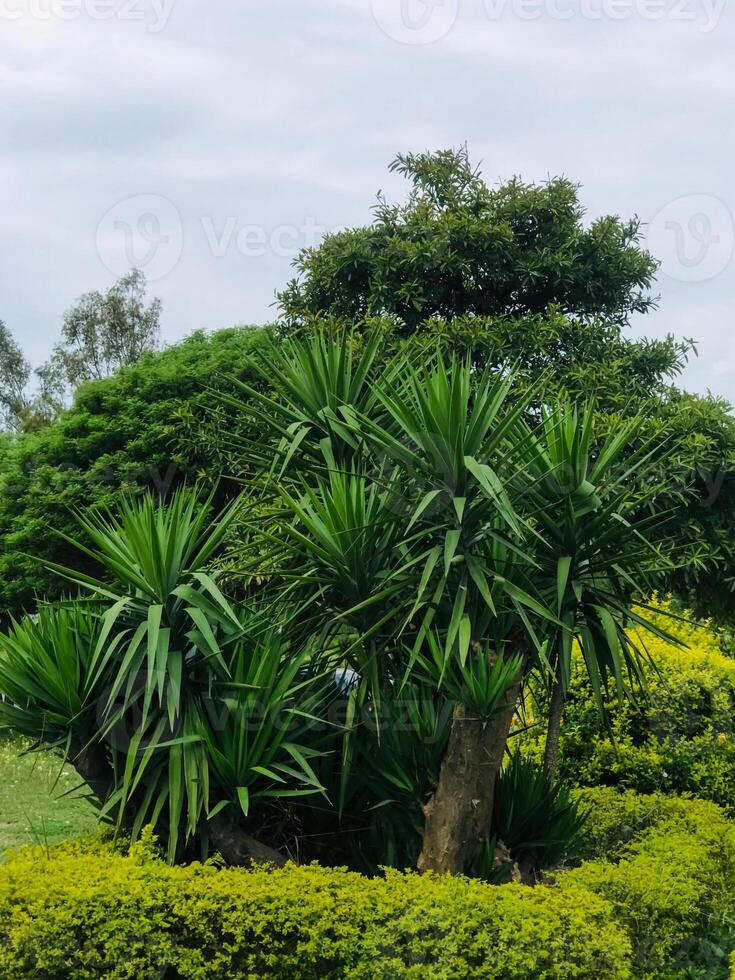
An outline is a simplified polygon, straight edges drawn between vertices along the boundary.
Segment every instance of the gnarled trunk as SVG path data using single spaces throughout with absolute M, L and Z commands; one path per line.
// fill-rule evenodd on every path
M 88 786 L 96 799 L 101 805 L 105 802 L 112 786 L 113 773 L 103 744 L 98 742 L 92 742 L 85 746 L 73 739 L 69 752 L 69 759 L 79 774 Z
M 207 823 L 210 841 L 228 864 L 236 866 L 250 866 L 256 864 L 271 864 L 281 868 L 289 860 L 281 853 L 244 832 L 238 822 L 230 819 L 224 810 Z
M 418 860 L 418 870 L 457 874 L 469 871 L 491 826 L 496 778 L 502 763 L 519 690 L 515 685 L 505 696 L 506 707 L 484 724 L 459 702 L 455 705 L 451 732 L 435 792 L 424 808 L 425 822 L 422 850 Z
M 562 664 L 558 663 L 552 688 L 547 729 L 544 760 L 545 771 L 552 780 L 555 775 L 558 761 L 560 734 L 565 698 L 565 693 L 562 680 L 561 669 Z

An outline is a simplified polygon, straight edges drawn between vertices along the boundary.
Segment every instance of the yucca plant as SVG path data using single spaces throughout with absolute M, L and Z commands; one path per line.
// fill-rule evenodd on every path
M 310 433 L 293 437 L 292 452 L 288 452 L 290 489 L 280 490 L 289 519 L 278 513 L 278 537 L 269 556 L 279 603 L 287 593 L 306 606 L 318 627 L 344 638 L 344 662 L 358 673 L 360 705 L 372 702 L 380 723 L 379 702 L 430 664 L 449 683 L 464 670 L 452 738 L 470 743 L 454 752 L 477 763 L 471 773 L 449 760 L 446 778 L 464 779 L 467 797 L 483 803 L 463 810 L 471 825 L 455 835 L 449 848 L 437 842 L 436 854 L 422 864 L 458 871 L 464 863 L 463 848 L 479 846 L 491 808 L 492 788 L 523 672 L 539 644 L 529 627 L 529 615 L 544 617 L 548 611 L 529 593 L 531 560 L 522 552 L 524 529 L 505 487 L 501 469 L 519 465 L 514 453 L 523 406 L 508 404 L 510 378 L 476 374 L 471 363 L 437 357 L 424 367 L 414 367 L 399 355 L 395 366 L 374 379 L 369 410 L 354 403 L 329 407 L 353 435 L 354 448 L 349 471 L 341 470 L 332 441 L 319 432 L 319 442 L 309 444 Z M 270 436 L 284 451 L 282 426 L 276 423 Z M 321 452 L 326 478 L 314 464 L 314 453 Z M 309 363 L 309 380 L 314 376 L 312 361 L 305 352 L 299 363 Z M 292 400 L 291 386 L 281 394 L 286 405 Z M 440 806 L 435 797 L 426 812 L 430 815 Z M 481 716 L 474 712 L 480 700 L 483 704 Z
M 82 604 L 60 606 L 42 605 L 36 615 L 11 624 L 8 632 L 0 634 L 0 727 L 23 735 L 30 739 L 32 749 L 53 749 L 75 760 L 97 802 L 104 802 L 109 789 L 109 771 L 105 754 L 95 742 L 99 727 L 98 700 L 102 686 L 95 667 L 101 649 L 110 639 L 103 629 L 99 615 Z
M 552 415 L 541 432 L 534 432 L 534 413 L 524 397 L 511 398 L 512 378 L 439 353 L 419 367 L 400 356 L 374 375 L 369 400 L 341 399 L 336 386 L 327 393 L 307 347 L 312 341 L 292 340 L 291 357 L 305 390 L 320 394 L 304 414 L 312 421 L 287 430 L 279 421 L 266 432 L 252 459 L 276 454 L 284 461 L 281 520 L 272 586 L 279 602 L 285 591 L 308 612 L 311 624 L 349 645 L 349 631 L 364 659 L 350 662 L 365 700 L 376 703 L 401 686 L 429 677 L 454 700 L 454 720 L 435 791 L 427 805 L 420 867 L 455 872 L 470 868 L 489 831 L 494 787 L 522 682 L 531 674 L 554 675 L 561 647 L 568 651 L 575 634 L 587 640 L 594 607 L 607 647 L 584 643 L 593 676 L 625 659 L 608 628 L 611 618 L 620 624 L 638 583 L 652 582 L 658 571 L 645 542 L 645 525 L 635 524 L 639 539 L 613 589 L 610 580 L 623 565 L 614 562 L 612 527 L 632 527 L 627 508 L 632 480 L 611 469 L 633 437 L 625 426 L 600 450 L 592 430 L 592 409 L 581 419 Z M 578 564 L 563 533 L 569 512 L 583 531 L 585 553 Z M 276 417 L 275 404 L 293 405 L 293 378 L 285 385 L 277 379 L 271 402 L 263 403 Z M 560 481 L 568 456 L 577 464 L 571 489 Z M 600 507 L 590 474 L 606 484 Z M 340 421 L 334 432 L 313 421 L 322 417 Z M 343 467 L 346 429 L 350 436 L 349 468 Z M 570 594 L 576 601 L 574 618 L 568 617 Z M 333 340 L 319 339 L 325 353 Z
M 402 690 L 384 696 L 378 705 L 370 700 L 361 704 L 358 688 L 352 685 L 342 703 L 342 752 L 316 759 L 315 766 L 321 782 L 328 788 L 328 798 L 335 804 L 330 807 L 318 796 L 299 801 L 297 812 L 308 840 L 315 841 L 315 853 L 323 862 L 347 864 L 369 874 L 376 874 L 383 865 L 401 868 L 415 865 L 420 850 L 423 830 L 423 808 L 435 785 L 452 723 L 452 702 L 431 684 L 407 684 Z
M 575 408 L 564 401 L 543 413 L 542 424 L 527 445 L 528 465 L 524 475 L 524 486 L 538 539 L 533 553 L 539 566 L 538 581 L 561 625 L 549 629 L 546 650 L 548 663 L 549 711 L 545 762 L 548 774 L 555 773 L 562 711 L 570 680 L 573 645 L 576 641 L 601 712 L 608 681 L 612 679 L 620 697 L 633 686 L 645 684 L 641 663 L 643 651 L 634 645 L 625 629 L 634 623 L 672 642 L 676 641 L 633 609 L 633 598 L 643 603 L 672 567 L 663 542 L 651 545 L 654 533 L 664 518 L 651 506 L 660 490 L 648 446 L 636 446 L 641 420 L 636 418 L 618 424 L 605 440 L 595 440 L 594 405 Z
M 575 801 L 570 798 L 569 790 L 563 784 L 553 781 L 543 766 L 514 750 L 509 753 L 499 776 L 493 815 L 492 831 L 496 838 L 503 841 L 520 870 L 525 881 L 532 881 L 536 871 L 557 866 L 562 860 L 574 857 L 587 816 L 585 810 Z
M 121 504 L 118 516 L 108 513 L 81 518 L 89 545 L 83 549 L 108 572 L 104 580 L 56 568 L 86 590 L 88 612 L 76 607 L 46 610 L 37 624 L 27 620 L 0 643 L 0 683 L 5 717 L 41 742 L 63 746 L 85 777 L 85 759 L 95 757 L 95 788 L 103 815 L 136 835 L 145 823 L 153 823 L 167 839 L 170 861 L 197 835 L 238 859 L 248 854 L 247 818 L 252 817 L 251 801 L 321 791 L 310 764 L 315 738 L 301 746 L 305 718 L 315 718 L 324 697 L 321 676 L 310 666 L 308 652 L 297 648 L 255 609 L 235 610 L 207 568 L 233 517 L 233 509 L 214 520 L 208 503 L 183 490 L 164 506 L 148 496 Z M 259 858 L 274 854 L 259 846 L 251 849 Z
M 375 384 L 381 377 L 388 385 L 399 369 L 398 362 L 386 366 L 389 335 L 378 329 L 369 331 L 365 339 L 355 331 L 335 328 L 332 332 L 323 329 L 299 340 L 284 340 L 263 351 L 255 351 L 254 365 L 273 394 L 267 394 L 235 379 L 235 384 L 245 396 L 241 402 L 234 396 L 220 396 L 229 407 L 247 406 L 246 411 L 257 420 L 259 428 L 265 427 L 276 440 L 265 444 L 259 439 L 233 445 L 250 463 L 254 476 L 267 474 L 282 477 L 288 470 L 295 454 L 299 454 L 297 469 L 301 471 L 307 464 L 322 472 L 324 468 L 322 446 L 328 443 L 331 456 L 338 466 L 345 467 L 361 450 L 360 434 L 345 423 L 344 410 L 348 407 L 372 417 L 381 408 L 375 396 Z

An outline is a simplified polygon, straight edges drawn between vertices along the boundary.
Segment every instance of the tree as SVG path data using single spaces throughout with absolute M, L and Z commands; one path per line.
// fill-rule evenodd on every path
M 536 671 L 565 684 L 572 639 L 578 638 L 595 689 L 610 674 L 621 689 L 640 655 L 625 638 L 624 626 L 630 617 L 633 597 L 654 588 L 667 565 L 643 539 L 644 525 L 631 526 L 631 511 L 651 494 L 640 462 L 615 473 L 612 466 L 630 442 L 635 428 L 628 424 L 601 441 L 593 439 L 592 416 L 559 409 L 537 433 L 526 424 L 527 398 L 509 399 L 511 378 L 441 354 L 417 368 L 404 351 L 385 363 L 379 355 L 381 340 L 370 338 L 358 361 L 350 334 L 335 341 L 318 334 L 263 354 L 261 369 L 275 386 L 276 398 L 243 386 L 249 401 L 263 406 L 255 415 L 270 425 L 264 438 L 243 448 L 258 466 L 267 458 L 280 500 L 264 538 L 272 545 L 264 566 L 256 559 L 249 571 L 262 570 L 278 603 L 286 597 L 302 611 L 304 630 L 340 641 L 344 654 L 335 666 L 354 672 L 357 704 L 378 707 L 406 683 L 427 679 L 453 703 L 453 721 L 437 781 L 426 807 L 420 870 L 470 872 L 492 825 L 494 788 L 522 684 Z M 621 556 L 616 545 L 623 537 L 637 546 Z M 568 541 L 570 516 L 576 537 Z
M 660 461 L 668 481 L 658 505 L 670 511 L 670 521 L 659 529 L 663 538 L 677 536 L 680 556 L 667 585 L 702 614 L 732 619 L 735 579 L 730 572 L 735 557 L 730 530 L 735 520 L 735 422 L 729 405 L 713 397 L 691 395 L 676 388 L 673 383 L 696 348 L 692 340 L 631 338 L 624 332 L 633 313 L 647 313 L 656 303 L 651 293 L 657 262 L 641 246 L 639 221 L 607 216 L 586 225 L 577 187 L 566 179 L 553 179 L 540 187 L 517 180 L 489 189 L 464 150 L 399 156 L 390 167 L 410 180 L 407 202 L 391 206 L 379 195 L 372 224 L 328 235 L 319 246 L 302 251 L 296 260 L 297 276 L 279 295 L 284 332 L 309 331 L 329 317 L 370 328 L 371 318 L 384 316 L 399 337 L 429 353 L 437 346 L 471 356 L 478 365 L 514 366 L 519 383 L 532 385 L 537 395 L 535 410 L 563 389 L 576 400 L 594 399 L 602 429 L 636 415 L 645 418 L 639 438 L 670 447 Z
M 0 403 L 4 425 L 16 431 L 22 427 L 22 419 L 28 403 L 26 393 L 26 388 L 30 377 L 31 369 L 19 346 L 10 333 L 4 322 L 0 319 Z
M 47 389 L 63 393 L 70 388 L 74 390 L 84 381 L 101 379 L 137 362 L 145 352 L 154 350 L 158 342 L 161 301 L 155 298 L 149 305 L 145 305 L 146 278 L 141 270 L 132 270 L 129 274 L 121 278 L 105 293 L 95 291 L 85 294 L 64 316 L 61 342 L 56 345 L 50 359 L 38 372 Z
M 48 561 L 96 573 L 101 571 L 56 532 L 77 535 L 77 514 L 96 506 L 115 508 L 121 495 L 138 493 L 150 487 L 162 500 L 182 482 L 200 478 L 208 489 L 218 486 L 215 505 L 221 507 L 240 490 L 239 484 L 222 477 L 229 465 L 224 432 L 234 439 L 242 409 L 228 414 L 219 406 L 214 406 L 207 386 L 217 384 L 223 392 L 234 389 L 234 378 L 260 383 L 250 364 L 253 350 L 266 341 L 266 330 L 239 327 L 206 336 L 200 332 L 161 352 L 145 354 L 139 362 L 108 378 L 83 383 L 56 421 L 38 431 L 0 440 L 0 619 L 36 610 L 38 599 L 57 599 L 72 586 L 45 568 Z
M 299 274 L 278 296 L 288 326 L 302 325 L 317 313 L 357 321 L 373 314 L 394 317 L 402 333 L 409 334 L 430 318 L 513 316 L 535 316 L 556 306 L 564 315 L 586 321 L 599 317 L 622 326 L 633 313 L 645 313 L 655 304 L 649 292 L 658 263 L 640 247 L 640 222 L 606 216 L 585 227 L 576 185 L 560 177 L 540 187 L 514 179 L 496 189 L 489 189 L 463 150 L 401 155 L 389 167 L 407 177 L 411 186 L 406 204 L 390 205 L 379 195 L 371 226 L 328 234 L 318 247 L 303 250 L 294 262 Z
M 49 392 L 42 389 L 37 395 L 31 395 L 28 390 L 31 373 L 31 368 L 20 347 L 14 339 L 4 322 L 0 320 L 0 420 L 4 428 L 14 432 L 33 432 L 48 424 L 55 415 L 58 408 Z

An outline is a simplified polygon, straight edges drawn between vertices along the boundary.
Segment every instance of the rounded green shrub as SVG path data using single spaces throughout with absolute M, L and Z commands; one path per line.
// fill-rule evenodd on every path
M 206 434 L 213 431 L 233 432 L 238 420 L 222 406 L 213 407 L 211 385 L 223 391 L 236 390 L 231 378 L 258 384 L 258 377 L 252 366 L 252 351 L 269 341 L 266 329 L 234 328 L 207 335 L 201 331 L 159 353 L 148 353 L 137 363 L 108 378 L 84 383 L 76 392 L 73 404 L 52 424 L 36 433 L 13 436 L 0 434 L 0 619 L 35 609 L 37 596 L 55 600 L 70 586 L 44 566 L 45 561 L 78 567 L 81 555 L 57 531 L 75 538 L 80 533 L 76 513 L 93 506 L 116 507 L 122 494 L 151 488 L 162 497 L 184 480 L 200 478 L 213 484 L 225 468 L 220 442 L 216 448 Z
M 385 877 L 369 879 L 343 869 L 291 865 L 282 870 L 219 870 L 212 864 L 170 868 L 152 856 L 143 841 L 127 857 L 95 843 L 91 848 L 69 843 L 46 851 L 34 847 L 18 853 L 0 870 L 0 975 L 6 980 L 90 980 L 136 980 L 164 977 L 186 980 L 278 978 L 466 978 L 622 978 L 630 976 L 628 939 L 612 920 L 609 901 L 571 883 L 565 891 L 553 887 L 491 886 L 467 879 L 387 871 Z
M 728 951 L 735 945 L 735 826 L 718 806 L 708 802 L 655 794 L 642 796 L 630 791 L 621 793 L 609 788 L 581 790 L 576 797 L 589 808 L 589 818 L 584 828 L 586 853 L 606 860 L 587 861 L 578 868 L 557 877 L 560 890 L 582 886 L 613 903 L 615 921 L 624 926 L 633 947 L 635 976 L 659 980 L 669 977 L 689 976 L 707 980 L 726 976 Z

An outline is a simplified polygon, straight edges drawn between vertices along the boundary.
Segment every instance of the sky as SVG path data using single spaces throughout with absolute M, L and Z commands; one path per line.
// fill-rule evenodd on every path
M 517 174 L 531 182 L 562 174 L 580 183 L 588 220 L 609 213 L 642 218 L 648 246 L 663 263 L 657 282 L 659 310 L 634 322 L 631 333 L 656 337 L 671 332 L 698 341 L 699 356 L 685 371 L 683 386 L 735 400 L 735 340 L 731 313 L 735 289 L 735 60 L 735 4 L 720 0 L 0 0 L 0 313 L 34 365 L 43 362 L 59 334 L 63 311 L 88 289 L 105 289 L 134 265 L 146 271 L 150 295 L 161 297 L 163 341 L 171 343 L 192 332 L 273 319 L 275 291 L 289 281 L 296 252 L 332 229 L 367 223 L 377 190 L 399 200 L 406 189 L 386 168 L 396 153 L 466 145 L 491 185 Z

